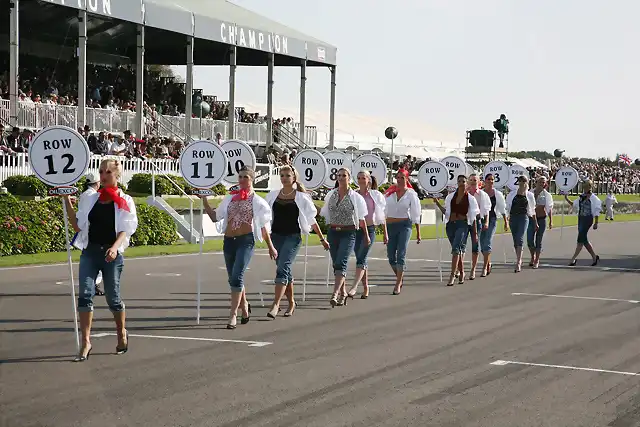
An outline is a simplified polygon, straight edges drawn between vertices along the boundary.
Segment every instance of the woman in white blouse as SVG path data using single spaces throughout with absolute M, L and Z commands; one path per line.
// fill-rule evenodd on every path
M 536 221 L 538 226 L 536 230 L 534 221 L 529 222 L 527 234 L 527 244 L 530 250 L 531 258 L 529 265 L 534 269 L 538 269 L 542 248 L 542 242 L 545 231 L 547 227 L 547 217 L 548 219 L 548 228 L 553 229 L 552 218 L 552 212 L 554 203 L 552 195 L 545 189 L 547 185 L 547 180 L 545 176 L 539 176 L 536 180 L 536 186 L 532 192 L 536 201 L 535 211 Z
M 517 191 L 512 191 L 508 194 L 506 202 L 506 207 L 509 217 L 509 222 L 516 254 L 516 261 L 515 272 L 517 273 L 521 271 L 524 240 L 524 236 L 527 230 L 529 221 L 534 221 L 534 229 L 537 233 L 538 228 L 538 224 L 535 217 L 535 206 L 536 204 L 534 196 L 528 189 L 528 178 L 522 174 L 517 181 L 519 185 Z
M 481 236 L 481 232 L 488 230 L 489 226 L 490 213 L 492 208 L 492 203 L 490 198 L 486 192 L 478 188 L 478 177 L 476 173 L 469 175 L 468 182 L 468 193 L 475 198 L 479 208 L 479 213 L 475 222 L 471 227 L 476 227 L 476 236 Z M 471 270 L 469 278 L 471 280 L 475 279 L 478 260 L 480 252 L 480 238 L 475 241 L 472 241 L 472 255 Z
M 489 213 L 489 218 L 488 227 L 480 232 L 480 245 L 483 256 L 483 269 L 481 277 L 485 277 L 491 273 L 492 266 L 491 261 L 492 245 L 497 225 L 498 216 L 504 216 L 504 231 L 508 233 L 508 219 L 506 213 L 506 202 L 502 192 L 494 188 L 495 176 L 490 173 L 485 176 L 484 183 L 484 191 L 489 197 L 491 204 L 491 209 Z
M 421 216 L 421 205 L 417 194 L 410 184 L 408 171 L 400 168 L 396 175 L 396 185 L 391 186 L 386 192 L 386 207 L 385 211 L 388 235 L 387 254 L 389 263 L 396 277 L 396 282 L 392 295 L 399 295 L 403 284 L 404 271 L 406 270 L 406 253 L 412 232 L 412 223 L 416 229 L 416 240 L 419 245 L 421 238 L 420 222 Z
M 364 230 L 364 244 L 369 245 L 370 241 L 365 220 L 367 212 L 367 206 L 363 197 L 355 191 L 350 188 L 351 176 L 350 171 L 345 168 L 341 168 L 337 172 L 338 187 L 328 192 L 320 213 L 325 218 L 328 229 L 327 237 L 329 244 L 329 250 L 333 266 L 335 281 L 333 292 L 330 301 L 331 306 L 346 305 L 348 295 L 345 289 L 345 281 L 349 256 L 354 249 L 357 229 Z
M 358 185 L 359 185 L 358 193 L 364 198 L 367 208 L 367 212 L 365 219 L 370 244 L 365 244 L 364 230 L 360 229 L 356 232 L 356 240 L 354 250 L 356 257 L 356 271 L 353 284 L 348 293 L 349 298 L 353 298 L 356 294 L 359 283 L 362 279 L 363 287 L 363 292 L 360 299 L 367 299 L 369 294 L 367 266 L 367 258 L 370 251 L 375 240 L 375 226 L 382 226 L 384 244 L 386 245 L 388 241 L 388 237 L 385 216 L 386 201 L 384 196 L 381 192 L 377 191 L 377 182 L 375 177 L 371 175 L 369 171 L 360 171 L 357 176 Z
M 598 264 L 600 258 L 596 254 L 594 249 L 588 238 L 588 232 L 591 227 L 597 231 L 599 216 L 602 210 L 602 203 L 598 197 L 592 193 L 592 184 L 590 180 L 583 181 L 583 188 L 584 192 L 573 203 L 565 194 L 565 198 L 568 203 L 573 205 L 574 212 L 578 213 L 578 233 L 576 249 L 569 265 L 575 266 L 579 255 L 583 247 L 587 249 L 593 260 L 591 265 L 594 266 Z
M 296 169 L 288 164 L 280 168 L 280 177 L 282 186 L 281 190 L 274 190 L 267 194 L 266 200 L 273 212 L 273 218 L 271 224 L 271 238 L 278 255 L 276 262 L 275 292 L 273 303 L 267 317 L 275 319 L 278 315 L 281 298 L 286 294 L 289 306 L 283 316 L 288 317 L 293 315 L 296 305 L 293 294 L 293 285 L 294 281 L 291 269 L 299 250 L 302 240 L 301 234 L 307 235 L 314 229 L 326 251 L 329 247 L 316 221 L 317 210 L 311 197 L 306 192 L 302 183 L 298 181 L 298 174 Z
M 211 208 L 206 197 L 202 197 L 205 210 L 211 219 L 216 225 L 219 232 L 224 232 L 223 250 L 231 293 L 230 317 L 226 329 L 235 329 L 237 325 L 237 314 L 238 308 L 242 309 L 241 325 L 250 321 L 251 308 L 246 299 L 246 291 L 244 285 L 244 274 L 253 254 L 256 236 L 260 242 L 266 241 L 271 259 L 276 260 L 278 254 L 270 239 L 269 229 L 272 218 L 272 212 L 268 203 L 254 192 L 253 187 L 255 172 L 250 167 L 245 167 L 239 171 L 239 188 L 226 196 L 215 210 Z
M 122 164 L 117 160 L 109 159 L 101 162 L 99 170 L 101 187 L 97 192 L 83 195 L 78 206 L 78 213 L 74 212 L 68 197 L 64 198 L 71 225 L 78 234 L 73 245 L 82 250 L 79 268 L 79 282 L 78 309 L 83 342 L 82 349 L 74 361 L 81 362 L 89 359 L 92 348 L 90 341 L 93 312 L 93 301 L 96 277 L 102 271 L 104 291 L 109 309 L 113 314 L 117 330 L 117 339 L 116 354 L 122 354 L 128 351 L 128 335 L 125 325 L 125 305 L 120 296 L 120 280 L 124 265 L 123 253 L 129 245 L 130 238 L 136 231 L 138 224 L 136 209 L 133 199 L 117 187 L 118 181 L 122 174 Z

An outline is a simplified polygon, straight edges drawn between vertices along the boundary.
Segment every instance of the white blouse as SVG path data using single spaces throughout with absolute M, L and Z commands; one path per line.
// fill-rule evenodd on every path
M 501 191 L 497 190 L 494 189 L 494 195 L 496 199 L 496 204 L 494 210 L 496 216 L 503 215 L 501 216 L 506 216 L 506 203 L 504 195 Z
M 270 232 L 270 226 L 272 219 L 272 210 L 266 200 L 254 193 L 252 205 L 253 211 L 253 228 L 254 238 L 257 238 L 261 243 L 263 240 L 261 229 L 266 226 L 268 232 Z M 226 230 L 227 213 L 229 205 L 234 195 L 228 194 L 222 201 L 215 211 L 217 221 L 215 224 L 218 232 L 224 234 Z
M 408 218 L 414 224 L 420 224 L 422 211 L 421 208 L 420 201 L 416 192 L 412 188 L 407 188 L 405 194 L 398 200 L 396 192 L 386 197 L 386 207 L 385 212 L 387 218 Z
M 526 195 L 528 203 L 527 208 L 527 215 L 530 217 L 535 216 L 535 209 L 536 203 L 534 194 L 530 191 L 526 191 Z M 510 191 L 507 197 L 506 204 L 506 210 L 507 214 L 509 216 L 511 207 L 517 191 Z
M 543 189 L 541 193 L 538 196 L 536 200 L 536 204 L 539 205 L 544 205 L 546 214 L 549 215 L 551 214 L 554 205 L 553 196 L 545 189 Z M 534 196 L 535 198 L 535 192 L 531 191 Z
M 602 209 L 602 203 L 600 199 L 596 195 L 592 193 L 590 197 L 591 205 L 591 212 L 592 216 L 600 216 Z M 573 209 L 575 213 L 579 213 L 579 203 L 580 199 L 579 197 L 574 200 L 573 205 Z
M 351 189 L 349 189 L 348 195 L 354 207 L 354 217 L 356 220 L 357 228 L 359 228 L 359 222 L 360 220 L 364 221 L 368 211 L 367 207 L 366 202 L 362 196 L 357 192 Z M 334 193 L 339 190 L 337 188 L 328 192 L 324 200 L 324 204 L 321 209 L 320 215 L 324 217 L 327 224 L 331 224 L 330 212 L 329 207 L 329 202 Z
M 119 190 L 119 194 L 128 204 L 130 211 L 122 210 L 114 203 L 115 215 L 115 222 L 116 234 L 124 231 L 126 236 L 118 250 L 121 255 L 129 245 L 131 236 L 135 233 L 138 225 L 138 221 L 135 204 L 133 200 L 130 196 Z M 100 194 L 96 191 L 91 192 L 87 191 L 81 195 L 76 215 L 77 225 L 80 230 L 73 244 L 77 248 L 82 250 L 88 246 L 89 240 L 89 228 L 90 226 L 89 215 L 99 198 Z
M 376 190 L 369 190 L 369 193 L 374 202 L 373 225 L 380 225 L 385 223 L 386 219 L 385 213 L 387 204 L 386 198 L 384 196 L 380 191 Z
M 317 210 L 310 195 L 296 190 L 295 203 L 299 211 L 298 222 L 302 234 L 310 234 L 313 225 L 317 224 L 316 220 Z M 273 210 L 273 205 L 281 190 L 273 190 L 266 195 L 266 200 L 269 205 L 271 210 Z
M 468 194 L 469 207 L 467 214 L 467 221 L 469 225 L 473 225 L 480 211 L 478 204 L 474 196 Z M 451 201 L 458 191 L 453 191 L 448 194 L 445 200 L 445 222 L 448 222 L 451 214 Z
M 480 189 L 477 189 L 474 195 L 480 211 L 480 216 L 483 218 L 489 215 L 492 206 L 490 198 L 486 192 Z

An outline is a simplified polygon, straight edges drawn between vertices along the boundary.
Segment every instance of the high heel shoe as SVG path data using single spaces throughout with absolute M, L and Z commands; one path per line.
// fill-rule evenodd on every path
M 447 282 L 447 286 L 454 286 L 454 282 L 456 277 L 455 273 L 450 275 L 450 279 L 448 283 Z
M 330 306 L 331 304 L 332 308 L 338 305 L 338 296 L 336 292 L 334 292 L 331 297 L 330 302 Z
M 119 346 L 116 347 L 116 354 L 120 355 L 126 353 L 128 350 L 128 332 L 126 329 L 125 332 L 124 338 L 125 338 L 124 346 L 121 347 Z
M 577 260 L 573 260 L 567 265 L 572 266 L 576 266 L 577 262 Z
M 231 330 L 236 329 L 237 325 L 237 315 L 235 314 L 230 316 L 228 323 L 226 327 L 227 329 Z
M 241 319 L 241 324 L 243 325 L 247 324 L 250 320 L 251 310 L 251 304 L 247 304 L 247 311 L 249 315 L 245 317 L 244 314 L 242 314 Z
M 92 350 L 92 346 L 90 346 L 88 351 L 87 351 L 86 355 L 82 355 L 82 349 L 80 354 L 74 359 L 74 362 L 83 362 L 88 360 L 90 356 Z
M 274 305 L 274 307 L 267 313 L 267 317 L 272 318 L 270 319 L 275 319 L 280 310 L 279 305 Z
M 296 304 L 297 305 L 295 301 L 292 302 L 294 303 L 292 303 L 284 314 L 284 317 L 288 317 L 292 316 L 296 308 Z
M 597 254 L 596 259 L 591 265 L 592 266 L 596 266 L 598 263 L 600 259 L 599 254 L 598 256 Z
M 459 282 L 457 282 L 461 285 L 464 284 L 465 276 L 464 272 L 463 274 L 462 272 L 459 277 Z
M 487 272 L 487 276 L 491 274 L 492 268 L 492 263 L 489 263 L 488 266 Z

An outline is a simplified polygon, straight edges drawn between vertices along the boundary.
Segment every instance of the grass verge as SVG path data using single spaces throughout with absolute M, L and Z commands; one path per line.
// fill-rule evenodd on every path
M 150 246 L 132 247 L 127 250 L 125 254 L 127 258 L 168 255 L 198 253 L 199 251 L 199 244 L 178 243 L 178 244 L 167 246 Z M 19 255 L 0 257 L 0 267 L 10 267 L 40 264 L 53 264 L 66 262 L 66 252 L 54 252 L 50 253 Z M 204 246 L 204 252 L 210 252 L 221 251 L 223 243 L 221 239 L 205 241 Z M 434 225 L 421 226 L 422 239 L 434 239 L 436 236 L 436 229 Z M 616 222 L 623 222 L 640 221 L 640 214 L 622 214 L 616 216 Z M 564 226 L 573 226 L 577 225 L 577 216 L 573 216 L 565 215 L 564 220 Z M 309 235 L 309 245 L 314 246 L 320 244 L 316 235 Z M 78 262 L 80 255 L 80 251 L 74 250 L 72 253 L 72 259 Z M 561 220 L 559 216 L 554 219 L 554 227 L 557 228 L 561 226 Z M 504 233 L 503 225 L 499 224 L 496 233 L 500 234 Z M 266 248 L 266 244 L 256 242 L 256 248 Z M 376 240 L 381 241 L 381 236 L 377 236 Z M 415 240 L 415 228 L 412 237 Z M 600 223 L 602 223 L 606 226 L 605 220 Z

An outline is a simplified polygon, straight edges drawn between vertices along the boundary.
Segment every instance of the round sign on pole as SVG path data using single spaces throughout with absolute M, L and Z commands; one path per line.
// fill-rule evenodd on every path
M 446 186 L 456 188 L 457 186 L 457 179 L 459 175 L 467 176 L 467 165 L 463 159 L 457 156 L 449 156 L 442 159 L 440 163 L 444 164 L 448 171 L 448 182 Z
M 226 172 L 224 176 L 224 181 L 230 184 L 237 184 L 239 181 L 238 176 L 240 171 L 243 167 L 247 166 L 255 170 L 257 161 L 255 154 L 251 147 L 243 141 L 237 140 L 226 140 L 221 146 L 225 153 L 227 158 Z
M 312 190 L 322 187 L 325 183 L 328 172 L 327 162 L 324 156 L 316 150 L 310 149 L 306 149 L 299 152 L 293 160 L 293 164 L 299 175 L 298 180 L 304 184 L 305 188 Z
M 354 160 L 351 170 L 352 179 L 354 183 L 357 183 L 357 174 L 362 171 L 369 171 L 376 179 L 379 186 L 387 181 L 387 167 L 383 160 L 379 157 L 373 154 L 364 154 Z
M 202 140 L 191 142 L 183 151 L 179 161 L 181 174 L 187 183 L 198 189 L 208 189 L 216 185 L 222 181 L 227 172 L 227 158 L 225 152 L 221 146 L 210 141 Z
M 350 171 L 351 171 L 353 163 L 350 155 L 346 153 L 336 150 L 332 150 L 334 151 L 324 152 L 324 158 L 326 159 L 328 170 L 324 185 L 329 188 L 333 188 L 337 179 L 337 171 L 341 168 L 345 168 Z
M 486 179 L 487 174 L 492 174 L 494 178 L 494 189 L 502 189 L 510 180 L 510 168 L 504 162 L 498 161 L 492 161 L 487 164 L 484 169 L 483 174 L 483 179 Z
M 518 179 L 521 176 L 526 176 L 528 179 L 528 172 L 524 166 L 513 163 L 509 169 L 509 179 L 507 182 L 507 186 L 511 191 L 515 191 L 519 188 Z
M 28 155 L 31 167 L 35 175 L 44 183 L 54 187 L 69 186 L 74 184 L 84 176 L 88 168 L 90 159 L 90 153 L 88 145 L 84 138 L 74 129 L 64 126 L 50 126 L 37 133 L 30 143 Z
M 418 181 L 421 187 L 430 195 L 435 195 L 443 191 L 447 187 L 449 179 L 449 171 L 442 162 L 432 161 L 423 163 L 418 172 Z
M 466 176 L 468 177 L 476 172 L 473 166 L 468 163 L 466 163 Z
M 578 183 L 579 179 L 579 175 L 576 169 L 570 166 L 566 166 L 561 168 L 557 171 L 555 176 L 556 188 L 561 192 L 567 193 L 574 189 Z

